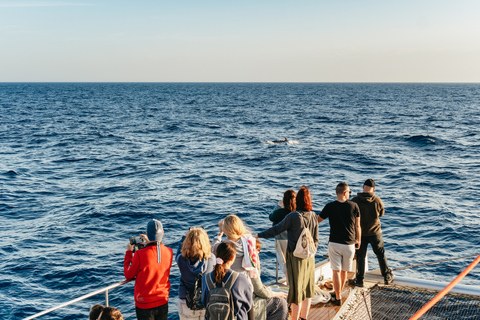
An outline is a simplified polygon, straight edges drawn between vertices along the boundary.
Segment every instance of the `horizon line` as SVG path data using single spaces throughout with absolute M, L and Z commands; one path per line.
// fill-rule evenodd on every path
M 236 84 L 234 83 L 243 84 L 263 84 L 304 84 L 480 84 L 480 82 L 467 81 L 441 82 L 415 81 L 384 81 L 386 82 L 378 81 L 308 81 L 291 81 L 293 82 L 285 81 L 0 81 L 0 84 L 15 83 L 126 83 L 124 84 L 133 83 L 149 83 L 153 84 L 158 83 L 176 83 L 180 84 L 183 83 L 214 84 L 227 83 Z

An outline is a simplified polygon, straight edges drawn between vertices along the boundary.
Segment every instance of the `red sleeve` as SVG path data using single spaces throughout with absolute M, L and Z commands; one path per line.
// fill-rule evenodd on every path
M 138 254 L 134 255 L 132 260 L 133 251 L 126 251 L 124 261 L 124 273 L 126 280 L 134 278 L 137 274 L 139 270 L 140 265 L 139 261 Z

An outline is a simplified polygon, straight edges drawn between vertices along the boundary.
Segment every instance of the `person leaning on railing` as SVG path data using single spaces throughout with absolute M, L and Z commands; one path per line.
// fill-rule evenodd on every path
M 296 209 L 296 194 L 294 190 L 290 189 L 284 192 L 283 199 L 279 201 L 273 212 L 269 216 L 269 220 L 273 222 L 273 226 L 279 223 L 291 212 L 294 212 Z M 281 269 L 287 277 L 286 260 L 286 251 L 288 243 L 288 239 L 287 230 L 275 236 L 275 247 L 277 256 L 277 260 Z M 287 284 L 288 282 L 288 276 L 287 278 Z
M 170 286 L 169 276 L 172 263 L 173 255 L 172 249 L 165 246 L 162 242 L 164 234 L 162 223 L 156 219 L 152 219 L 147 225 L 147 234 L 140 236 L 147 241 L 144 248 L 136 251 L 133 256 L 134 246 L 129 243 L 125 254 L 124 265 L 124 274 L 127 280 L 136 277 L 134 291 L 137 320 L 166 320 L 168 316 L 168 302 Z
M 297 210 L 287 215 L 281 222 L 267 230 L 256 235 L 260 238 L 270 238 L 275 236 L 286 230 L 288 231 L 288 243 L 286 255 L 287 273 L 289 284 L 289 289 L 287 302 L 291 303 L 292 313 L 292 320 L 307 319 L 312 299 L 315 295 L 315 260 L 314 256 L 304 259 L 297 257 L 293 255 L 299 238 L 303 230 L 303 226 L 309 230 L 316 250 L 319 241 L 317 215 L 312 211 L 312 202 L 310 192 L 306 186 L 302 186 L 297 193 L 296 202 Z

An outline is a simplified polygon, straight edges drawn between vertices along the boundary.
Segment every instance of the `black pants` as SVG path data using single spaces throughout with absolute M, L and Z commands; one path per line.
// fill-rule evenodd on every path
M 149 309 L 143 309 L 136 307 L 136 311 L 137 319 L 140 320 L 167 320 L 168 316 L 168 303 L 165 304 L 161 306 Z
M 386 260 L 383 238 L 381 233 L 374 236 L 362 236 L 360 248 L 356 251 L 357 261 L 357 269 L 356 278 L 361 281 L 363 281 L 365 272 L 365 256 L 366 258 L 368 244 L 371 244 L 373 250 L 377 257 L 377 258 L 382 275 L 384 277 L 388 269 L 387 258 Z

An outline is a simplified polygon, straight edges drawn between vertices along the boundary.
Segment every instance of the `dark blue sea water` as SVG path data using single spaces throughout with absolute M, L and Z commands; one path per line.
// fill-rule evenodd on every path
M 480 84 L 206 84 L 2 83 L 0 88 L 0 228 L 2 243 L 0 250 L 0 319 L 20 319 L 106 286 L 123 280 L 123 257 L 128 238 L 145 231 L 147 220 L 159 218 L 165 226 L 165 242 L 176 250 L 176 243 L 190 226 L 204 226 L 212 237 L 217 231 L 217 222 L 228 214 L 238 214 L 255 233 L 269 227 L 268 215 L 285 190 L 307 185 L 312 193 L 315 211 L 319 212 L 326 203 L 335 200 L 334 188 L 339 181 L 346 181 L 356 193 L 366 178 L 377 180 L 377 193 L 386 204 L 386 215 L 382 220 L 388 260 L 393 268 L 480 253 L 479 212 L 480 168 Z M 396 275 L 449 282 L 471 262 L 472 258 L 400 271 Z M 134 318 L 133 282 L 110 292 L 110 304 L 119 308 L 127 319 Z M 90 305 L 104 302 L 104 294 L 42 317 L 46 319 L 86 319 Z M 264 240 L 261 255 L 264 283 L 274 280 L 274 240 Z M 175 320 L 179 269 L 172 267 L 170 317 Z M 320 225 L 320 243 L 317 261 L 326 253 L 328 222 Z M 480 285 L 480 271 L 477 267 L 461 284 Z M 274 144 L 270 142 L 287 136 L 292 143 Z M 376 268 L 376 261 L 370 249 L 371 268 Z

